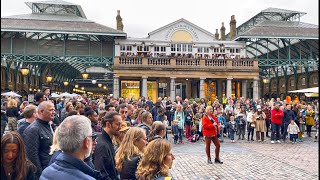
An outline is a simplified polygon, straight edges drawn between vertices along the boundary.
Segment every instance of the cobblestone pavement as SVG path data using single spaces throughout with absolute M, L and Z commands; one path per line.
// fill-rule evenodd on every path
M 315 180 L 319 179 L 319 153 L 319 149 L 318 142 L 314 142 L 314 138 L 310 137 L 305 137 L 301 143 L 292 144 L 289 140 L 285 143 L 277 144 L 270 144 L 270 138 L 267 138 L 265 142 L 260 142 L 243 140 L 239 140 L 232 144 L 228 138 L 223 142 L 221 143 L 220 158 L 223 162 L 223 164 L 207 164 L 207 159 L 205 151 L 205 145 L 202 139 L 197 143 L 185 142 L 185 144 L 173 144 L 173 153 L 175 156 L 172 169 L 170 171 L 173 177 L 179 180 L 191 180 L 228 179 L 267 179 L 310 180 Z M 211 143 L 211 154 L 213 160 L 214 158 L 214 145 Z M 172 141 L 172 140 L 169 136 L 169 140 Z M 311 135 L 314 137 L 314 133 Z

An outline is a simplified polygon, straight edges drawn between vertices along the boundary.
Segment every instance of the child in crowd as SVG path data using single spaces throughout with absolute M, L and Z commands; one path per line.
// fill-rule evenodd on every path
M 172 128 L 172 132 L 174 140 L 174 144 L 176 144 L 178 141 L 178 136 L 179 132 L 178 125 L 178 120 L 173 120 Z
M 163 122 L 164 118 L 164 113 L 162 109 L 160 108 L 158 111 L 158 113 L 156 117 L 156 121 L 160 121 Z
M 294 121 L 295 120 L 291 120 L 290 125 L 289 123 L 287 131 L 290 136 L 290 140 L 292 143 L 292 144 L 296 143 L 296 139 L 298 138 L 298 132 L 300 131 L 298 126 L 297 125 Z
M 305 132 L 305 128 L 304 124 L 305 126 L 304 117 L 302 116 L 302 112 L 298 111 L 297 114 L 296 118 L 296 122 L 299 122 L 295 124 L 299 125 L 298 126 L 300 131 L 298 133 L 298 142 L 302 142 L 302 137 L 304 130 Z
M 231 117 L 230 115 L 230 120 L 228 124 L 230 136 L 231 142 L 233 143 L 235 142 L 234 137 L 235 134 L 237 130 L 236 127 L 236 122 L 233 120 L 235 119 L 233 115 Z
M 164 115 L 163 125 L 164 124 L 166 128 L 165 140 L 166 138 L 168 140 L 167 134 L 167 130 L 169 123 L 169 122 L 166 115 Z
M 222 116 L 222 112 L 221 110 L 218 114 L 218 118 L 220 125 L 220 135 L 219 139 L 221 143 L 222 142 L 224 141 L 224 135 L 223 133 L 226 126 L 226 118 Z
M 246 120 L 244 119 L 244 115 L 241 113 L 239 113 L 236 121 L 237 125 L 238 140 L 240 140 L 241 135 L 242 136 L 242 140 L 244 140 L 246 125 Z
M 188 140 L 191 142 L 195 142 L 199 140 L 200 139 L 200 135 L 198 133 L 197 126 L 194 124 L 193 123 L 191 130 L 191 135 Z

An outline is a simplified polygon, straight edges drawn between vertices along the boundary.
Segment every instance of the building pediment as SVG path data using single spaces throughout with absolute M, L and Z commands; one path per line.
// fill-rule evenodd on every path
M 183 42 L 211 42 L 215 40 L 214 34 L 213 34 L 198 26 L 182 18 L 178 20 L 160 28 L 153 31 L 148 34 L 150 40 L 170 41 Z

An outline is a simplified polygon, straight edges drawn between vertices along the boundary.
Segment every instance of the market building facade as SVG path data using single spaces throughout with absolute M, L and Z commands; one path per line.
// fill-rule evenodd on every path
M 215 35 L 194 24 L 182 18 L 165 26 L 150 32 L 146 38 L 130 38 L 119 40 L 115 39 L 114 76 L 114 97 L 121 97 L 137 99 L 141 96 L 148 97 L 155 101 L 157 97 L 170 97 L 173 101 L 177 95 L 183 98 L 205 98 L 212 101 L 225 95 L 227 97 L 245 97 L 258 98 L 258 84 L 259 76 L 258 61 L 247 57 L 244 42 L 228 41 L 225 38 L 225 28 L 223 22 L 219 34 L 217 29 Z M 231 21 L 231 28 L 235 28 L 235 24 L 232 24 L 234 17 L 233 15 Z M 249 87 L 250 82 L 253 86 Z

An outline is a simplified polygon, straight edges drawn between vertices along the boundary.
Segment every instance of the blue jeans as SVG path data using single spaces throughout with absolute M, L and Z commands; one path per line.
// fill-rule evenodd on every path
M 234 140 L 235 131 L 233 129 L 229 129 L 230 135 L 230 139 L 233 140 Z
M 287 131 L 289 123 L 287 123 L 285 122 L 283 126 L 284 129 L 283 130 L 282 137 L 283 135 L 283 141 L 285 141 L 287 136 Z
M 271 130 L 272 128 L 271 132 L 272 130 L 271 135 L 271 141 L 274 141 L 274 135 L 276 132 L 276 140 L 280 140 L 280 130 L 281 124 L 276 124 L 272 122 L 271 123 Z
M 178 129 L 179 133 L 178 135 L 180 140 L 182 140 L 182 137 L 183 129 Z
M 290 134 L 290 141 L 295 142 L 296 142 L 297 137 L 298 139 L 298 134 Z
M 223 133 L 224 128 L 221 127 L 220 132 L 220 138 L 219 138 L 222 142 L 224 140 Z

